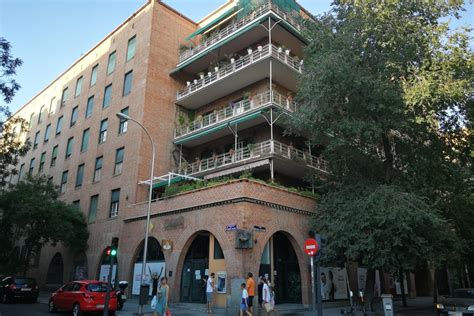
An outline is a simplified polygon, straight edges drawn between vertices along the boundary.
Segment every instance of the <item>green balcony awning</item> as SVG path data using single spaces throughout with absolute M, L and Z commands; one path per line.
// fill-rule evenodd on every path
M 235 7 L 232 7 L 232 8 L 226 11 L 221 15 L 215 19 L 204 26 L 197 30 L 193 33 L 187 37 L 186 36 L 185 40 L 189 40 L 200 34 L 204 33 L 204 32 L 231 15 L 235 11 Z
M 172 184 L 180 182 L 184 180 L 184 178 L 180 176 L 178 176 L 176 177 L 171 179 L 171 181 L 162 181 L 157 183 L 153 185 L 153 189 L 164 187 L 168 185 L 168 184 Z

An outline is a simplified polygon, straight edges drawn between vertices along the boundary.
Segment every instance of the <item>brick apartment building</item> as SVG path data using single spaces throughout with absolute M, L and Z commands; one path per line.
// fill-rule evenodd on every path
M 309 261 L 303 250 L 315 201 L 288 187 L 310 188 L 309 176 L 324 177 L 328 171 L 317 150 L 302 138 L 284 135 L 285 120 L 298 106 L 292 99 L 297 88 L 298 75 L 303 71 L 302 50 L 305 44 L 300 19 L 307 17 L 307 12 L 292 0 L 230 0 L 196 23 L 159 0 L 150 0 L 40 92 L 15 114 L 29 120 L 30 130 L 25 136 L 34 146 L 21 161 L 19 179 L 26 174 L 45 174 L 60 187 L 61 199 L 78 206 L 86 216 L 90 232 L 89 247 L 86 253 L 72 253 L 60 245 L 43 248 L 38 265 L 30 271 L 44 287 L 51 287 L 79 278 L 103 278 L 108 268 L 104 251 L 113 237 L 119 237 L 118 261 L 113 278 L 130 281 L 130 294 L 138 294 L 143 248 L 151 156 L 151 148 L 146 135 L 135 123 L 118 120 L 116 113 L 123 112 L 140 122 L 149 130 L 157 148 L 148 259 L 151 263 L 148 272 L 162 272 L 168 276 L 173 302 L 204 302 L 202 278 L 215 271 L 217 277 L 216 305 L 238 305 L 239 286 L 247 272 L 268 276 L 276 287 L 277 302 L 310 303 Z M 187 183 L 187 176 L 210 181 L 232 176 L 236 178 L 174 195 L 164 194 L 170 184 L 174 187 Z M 250 172 L 255 180 L 237 178 Z

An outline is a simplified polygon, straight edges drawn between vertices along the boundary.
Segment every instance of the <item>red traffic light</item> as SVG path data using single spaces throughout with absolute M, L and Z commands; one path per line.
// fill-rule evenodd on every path
M 107 247 L 105 250 L 106 256 L 110 256 L 111 254 L 111 247 Z

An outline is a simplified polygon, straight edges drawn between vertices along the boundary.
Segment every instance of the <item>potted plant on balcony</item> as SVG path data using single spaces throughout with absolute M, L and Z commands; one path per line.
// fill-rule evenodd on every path
M 180 54 L 183 53 L 189 49 L 191 47 L 188 47 L 188 46 L 184 44 L 180 44 L 179 48 L 179 52 Z

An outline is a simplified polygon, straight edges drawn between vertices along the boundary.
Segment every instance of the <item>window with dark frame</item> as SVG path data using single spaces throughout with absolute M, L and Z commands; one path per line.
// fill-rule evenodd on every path
M 71 157 L 73 149 L 74 141 L 74 137 L 70 137 L 67 142 L 66 152 L 65 155 L 65 159 L 67 159 Z
M 56 135 L 57 135 L 61 134 L 62 128 L 62 126 L 63 116 L 60 116 L 57 121 L 56 130 Z
M 115 161 L 114 172 L 114 176 L 119 175 L 122 173 L 123 162 L 124 158 L 124 147 L 123 147 L 116 150 Z
M 85 164 L 80 164 L 77 169 L 76 178 L 75 187 L 81 187 L 83 183 L 84 172 Z
M 51 127 L 51 124 L 48 124 L 46 127 L 44 137 L 44 143 L 47 143 L 49 140 L 50 131 Z
M 112 96 L 112 84 L 110 84 L 106 86 L 104 90 L 104 95 L 102 108 L 106 108 L 110 105 Z
M 130 94 L 132 89 L 133 74 L 133 70 L 127 72 L 124 77 L 123 92 L 123 96 L 126 96 Z
M 30 164 L 28 174 L 30 176 L 34 175 L 33 174 L 34 169 L 35 165 L 35 158 L 33 158 L 30 160 Z
M 33 148 L 33 150 L 37 148 L 39 143 L 39 139 L 40 131 L 37 131 L 35 134 Z
M 66 192 L 66 188 L 68 177 L 68 172 L 67 170 L 62 173 L 62 174 L 60 186 L 60 193 L 64 193 Z
M 114 72 L 116 63 L 116 51 L 113 52 L 109 54 L 107 69 L 107 75 L 109 75 Z
M 107 138 L 107 137 L 108 119 L 103 119 L 100 124 L 99 137 L 98 143 L 100 144 L 105 142 Z
M 99 195 L 93 195 L 95 196 L 91 196 L 90 200 L 88 216 L 88 223 L 90 224 L 95 222 L 96 220 L 98 204 L 99 199 Z
M 136 36 L 133 36 L 128 40 L 127 53 L 126 61 L 128 62 L 130 60 L 135 56 L 136 46 Z
M 118 134 L 120 135 L 126 133 L 128 128 L 128 120 L 127 120 L 120 118 Z M 127 107 L 123 109 L 122 108 L 121 113 L 127 115 L 128 117 L 129 111 L 129 107 Z
M 68 100 L 69 90 L 68 92 L 68 87 L 67 87 L 63 89 L 61 100 L 61 106 L 64 106 L 67 100 Z
M 86 109 L 85 117 L 88 118 L 92 116 L 94 103 L 94 95 L 93 95 L 89 97 L 87 102 Z
M 99 156 L 101 157 L 97 157 L 95 162 L 95 166 L 93 178 L 93 182 L 97 182 L 100 181 L 102 172 L 103 160 L 103 156 Z
M 70 127 L 74 126 L 76 123 L 78 119 L 79 107 L 80 106 L 75 106 L 72 110 L 71 118 L 70 123 Z
M 120 189 L 116 189 L 111 191 L 111 199 L 109 216 L 110 218 L 117 217 L 119 212 L 119 207 L 120 193 Z
M 40 173 L 44 170 L 44 166 L 46 157 L 46 152 L 43 152 L 40 157 L 40 161 L 39 166 L 38 173 Z
M 79 96 L 81 94 L 83 81 L 83 77 L 81 76 L 82 77 L 78 78 L 76 82 L 75 97 Z
M 98 67 L 99 65 L 97 64 L 92 68 L 90 82 L 90 86 L 94 86 L 96 84 L 98 71 Z
M 90 133 L 90 129 L 88 128 L 83 131 L 81 143 L 81 153 L 86 152 L 88 150 L 88 146 Z
M 55 145 L 52 150 L 52 154 L 51 159 L 50 166 L 53 167 L 57 164 L 56 163 L 58 152 L 58 145 Z

